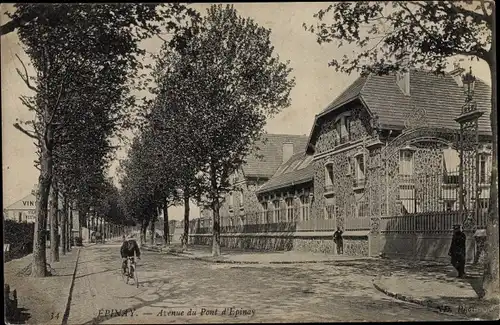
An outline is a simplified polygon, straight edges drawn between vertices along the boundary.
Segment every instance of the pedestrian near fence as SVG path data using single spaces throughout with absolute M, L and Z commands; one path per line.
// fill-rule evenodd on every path
M 342 233 L 343 233 L 340 228 L 341 227 L 338 227 L 333 236 L 334 243 L 336 244 L 337 254 L 343 254 L 343 242 Z
M 454 232 L 448 255 L 451 257 L 451 263 L 458 272 L 458 277 L 462 278 L 465 274 L 466 249 L 466 235 L 462 231 L 460 225 L 454 225 L 453 228 Z

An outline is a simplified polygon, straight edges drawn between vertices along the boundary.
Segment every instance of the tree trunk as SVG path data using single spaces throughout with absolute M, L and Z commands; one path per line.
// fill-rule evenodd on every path
M 490 202 L 488 211 L 487 226 L 486 230 L 487 240 L 485 249 L 486 253 L 483 278 L 483 289 L 484 299 L 498 299 L 500 294 L 499 273 L 499 231 L 498 227 L 499 223 L 498 208 L 498 168 L 497 155 L 498 151 L 497 144 L 498 146 L 497 111 L 497 104 L 496 97 L 497 93 L 496 68 L 496 57 L 492 57 L 490 61 L 490 67 L 492 86 L 490 123 L 492 131 L 492 162 L 490 192 Z M 490 52 L 496 56 L 496 45 L 495 16 L 493 20 L 492 39 L 492 45 Z
M 167 201 L 165 199 L 165 202 L 163 204 L 164 224 L 164 239 L 165 243 L 164 245 L 166 246 L 170 244 L 170 237 L 169 224 L 168 205 Z
M 189 216 L 190 212 L 189 199 L 189 193 L 186 189 L 184 192 L 184 230 L 183 234 L 182 247 L 183 249 L 187 249 L 188 244 L 189 232 Z
M 52 175 L 53 160 L 51 151 L 42 140 L 40 163 L 40 175 L 38 181 L 38 188 L 36 204 L 36 214 L 33 245 L 33 256 L 32 271 L 31 275 L 34 277 L 45 277 L 47 274 L 46 259 L 46 230 L 44 227 L 46 223 L 48 206 L 49 193 L 51 185 Z M 48 132 L 49 136 L 51 137 L 51 132 Z
M 88 241 L 90 244 L 91 240 L 91 233 L 92 221 L 92 217 L 91 215 L 87 215 L 87 221 L 88 237 Z
M 145 244 L 146 243 L 146 239 L 147 227 L 149 223 L 148 221 L 144 220 L 142 221 L 141 230 L 141 244 Z
M 217 196 L 213 198 L 212 206 L 213 214 L 213 219 L 212 240 L 212 256 L 220 256 L 220 213 L 219 215 L 220 205 L 218 197 L 219 196 Z
M 50 240 L 51 262 L 59 262 L 59 246 L 58 239 L 59 235 L 58 214 L 58 189 L 56 183 L 52 181 L 50 202 L 51 206 L 50 211 Z
M 211 175 L 212 199 L 213 220 L 212 239 L 212 256 L 220 256 L 220 218 L 219 209 L 220 211 L 219 195 L 215 170 L 212 166 Z
M 104 235 L 104 219 L 102 216 L 100 219 L 99 230 L 101 237 L 101 239 Z
M 83 217 L 82 210 L 80 209 L 76 210 L 78 211 L 78 235 L 81 239 L 83 234 L 82 231 Z
M 71 203 L 69 203 L 68 206 L 69 206 L 68 213 L 68 231 L 67 236 L 68 234 L 67 247 L 67 251 L 70 252 L 72 244 L 71 245 L 72 239 L 72 218 L 73 216 L 71 207 Z
M 151 229 L 150 227 L 151 233 L 151 237 L 150 241 L 152 246 L 156 245 L 155 244 L 155 219 L 154 217 L 151 221 Z
M 62 254 L 66 256 L 67 248 L 67 235 L 68 225 L 67 227 L 68 221 L 68 217 L 67 200 L 65 196 L 63 199 L 63 204 L 61 226 L 61 235 L 62 243 L 61 241 L 62 250 Z

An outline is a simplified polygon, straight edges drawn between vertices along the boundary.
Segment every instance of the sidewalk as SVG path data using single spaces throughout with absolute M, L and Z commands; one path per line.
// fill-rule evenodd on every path
M 21 318 L 20 322 L 30 324 L 61 324 L 64 316 L 72 282 L 76 263 L 80 249 L 73 246 L 72 251 L 64 255 L 60 254 L 60 262 L 50 263 L 50 269 L 53 275 L 43 278 L 34 278 L 29 275 L 31 270 L 32 254 L 26 256 L 22 258 L 10 261 L 4 264 L 4 271 L 5 283 L 10 285 L 11 290 L 17 290 L 18 302 L 18 307 L 21 311 Z
M 211 251 L 211 246 L 198 246 L 190 245 L 187 250 L 182 250 L 181 245 L 172 245 L 160 250 L 165 253 L 176 256 L 215 263 L 240 264 L 289 264 L 312 263 L 321 263 L 337 261 L 343 261 L 364 260 L 371 259 L 368 257 L 358 257 L 342 255 L 334 255 L 318 253 L 291 251 L 270 252 L 260 251 L 254 251 L 238 249 L 229 249 L 221 248 L 221 256 L 217 257 L 213 257 Z M 158 247 L 153 247 L 143 244 L 142 248 L 146 250 L 158 251 Z
M 451 266 L 443 265 L 437 266 L 422 269 L 418 272 L 396 271 L 389 275 L 380 275 L 373 280 L 373 284 L 375 288 L 389 296 L 393 297 L 400 300 L 414 303 L 436 309 L 442 312 L 462 316 L 469 319 L 473 318 L 482 319 L 499 319 L 499 302 L 486 301 L 478 299 L 478 294 L 481 290 L 481 277 L 482 271 L 479 266 L 466 265 L 467 276 L 462 279 L 456 277 L 456 272 Z

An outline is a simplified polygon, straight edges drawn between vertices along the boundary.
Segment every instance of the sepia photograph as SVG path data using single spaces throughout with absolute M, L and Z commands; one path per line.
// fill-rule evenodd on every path
M 500 320 L 496 39 L 496 6 L 493 0 L 442 1 L 231 2 L 104 3 L 0 3 L 4 320 L 6 324 L 92 325 L 105 324 L 418 322 Z

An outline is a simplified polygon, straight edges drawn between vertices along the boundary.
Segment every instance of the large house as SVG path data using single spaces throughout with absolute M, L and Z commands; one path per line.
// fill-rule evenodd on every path
M 229 224 L 225 232 L 236 232 L 226 244 L 246 247 L 280 249 L 302 249 L 326 252 L 333 252 L 332 233 L 338 226 L 344 230 L 344 252 L 353 255 L 376 255 L 380 253 L 422 257 L 445 257 L 452 223 L 468 223 L 473 229 L 485 226 L 484 212 L 489 196 L 489 176 L 491 160 L 491 132 L 489 118 L 491 89 L 480 80 L 476 80 L 474 98 L 478 110 L 485 113 L 478 119 L 478 138 L 480 145 L 477 156 L 470 151 L 464 153 L 462 179 L 459 174 L 459 125 L 456 121 L 466 100 L 461 82 L 462 68 L 440 76 L 412 68 L 409 72 L 382 76 L 372 75 L 360 77 L 320 113 L 316 115 L 305 152 L 297 152 L 282 164 L 273 168 L 273 176 L 254 184 L 256 197 L 252 202 L 252 207 L 258 202 L 261 216 L 242 222 L 244 226 Z M 285 227 L 248 227 L 252 224 L 276 224 L 289 224 Z M 258 162 L 254 170 L 267 169 L 265 162 Z M 229 200 L 229 206 L 237 206 L 233 198 Z M 226 211 L 220 215 L 232 214 L 230 209 Z
M 360 77 L 323 111 L 315 117 L 315 122 L 309 138 L 308 153 L 312 155 L 315 168 L 313 215 L 320 219 L 329 206 L 337 225 L 346 229 L 346 252 L 354 254 L 368 254 L 371 247 L 367 239 L 372 227 L 373 217 L 393 217 L 410 214 L 452 210 L 458 210 L 458 182 L 451 181 L 458 170 L 459 159 L 457 144 L 459 124 L 455 120 L 460 114 L 465 99 L 460 77 L 463 70 L 458 69 L 442 76 L 416 70 L 396 75 Z M 491 150 L 491 131 L 489 122 L 490 88 L 478 79 L 476 83 L 474 98 L 478 109 L 486 113 L 478 120 L 478 131 L 481 148 L 479 156 L 482 193 L 479 200 L 483 205 L 489 196 L 486 184 Z M 467 184 L 472 185 L 474 165 L 470 164 L 466 172 Z M 467 203 L 472 204 L 474 191 L 470 189 Z M 390 222 L 383 218 L 380 222 Z

